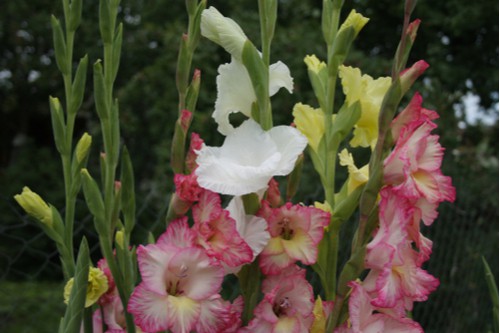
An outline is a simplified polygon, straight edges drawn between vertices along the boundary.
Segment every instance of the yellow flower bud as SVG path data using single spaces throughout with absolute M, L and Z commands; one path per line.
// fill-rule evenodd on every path
M 305 65 L 306 64 L 308 68 L 308 69 L 317 74 L 324 68 L 326 68 L 326 66 L 325 62 L 319 60 L 316 56 L 317 55 L 309 55 L 304 58 Z
M 346 19 L 339 29 L 339 33 L 343 30 L 351 27 L 355 30 L 355 35 L 358 35 L 360 31 L 366 24 L 369 20 L 369 19 L 358 13 L 353 9 L 351 11 Z
M 75 149 L 77 162 L 80 163 L 87 157 L 92 142 L 92 138 L 89 134 L 85 132 L 80 139 L 77 144 Z
M 106 277 L 104 273 L 99 268 L 90 267 L 88 277 L 87 291 L 86 294 L 85 307 L 87 308 L 91 306 L 96 303 L 100 296 L 102 296 L 108 289 L 108 282 Z M 70 296 L 73 286 L 74 282 L 74 278 L 71 278 L 66 284 L 64 291 L 64 303 L 68 305 Z
M 24 187 L 22 193 L 14 196 L 14 198 L 18 203 L 28 214 L 47 226 L 52 227 L 52 211 L 48 204 L 36 193 L 31 191 L 28 187 Z

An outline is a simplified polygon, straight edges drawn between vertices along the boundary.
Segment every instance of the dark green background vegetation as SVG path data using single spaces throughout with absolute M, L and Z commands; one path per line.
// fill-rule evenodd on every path
M 428 302 L 416 306 L 414 316 L 428 332 L 485 332 L 491 328 L 491 308 L 479 258 L 484 254 L 498 279 L 498 121 L 472 123 L 467 121 L 463 97 L 470 93 L 480 98 L 479 115 L 485 119 L 498 119 L 498 2 L 494 0 L 450 0 L 446 1 L 419 1 L 414 17 L 423 20 L 409 62 L 425 59 L 431 66 L 415 87 L 424 95 L 424 106 L 440 113 L 438 133 L 445 148 L 444 173 L 453 177 L 457 192 L 456 203 L 442 205 L 440 217 L 433 226 L 423 231 L 434 241 L 434 254 L 426 268 L 441 279 L 441 285 Z M 33 332 L 33 323 L 47 322 L 47 332 L 52 332 L 62 312 L 59 280 L 62 276 L 55 248 L 34 224 L 25 218 L 12 197 L 27 185 L 57 207 L 63 207 L 63 185 L 59 157 L 53 143 L 48 102 L 49 94 L 63 99 L 63 83 L 54 60 L 49 15 L 62 16 L 60 1 L 38 0 L 34 1 L 0 1 L 0 214 L 0 332 Z M 183 1 L 166 1 L 122 0 L 121 18 L 124 23 L 124 41 L 116 94 L 120 102 L 122 139 L 131 153 L 136 173 L 139 211 L 135 242 L 142 242 L 148 229 L 161 230 L 172 179 L 168 161 L 173 127 L 177 114 L 177 93 L 175 87 L 175 71 L 179 39 L 187 24 Z M 324 59 L 325 50 L 320 31 L 321 1 L 281 0 L 272 60 L 281 60 L 289 66 L 295 81 L 295 93 L 291 96 L 282 91 L 272 100 L 276 124 L 291 123 L 291 109 L 296 102 L 315 104 L 303 62 L 304 55 L 315 53 Z M 389 75 L 392 57 L 398 41 L 402 22 L 402 0 L 361 1 L 346 1 L 344 18 L 352 7 L 371 19 L 359 36 L 354 49 L 346 62 L 375 77 Z M 216 95 L 215 78 L 219 64 L 229 61 L 229 56 L 220 48 L 202 38 L 193 65 L 202 71 L 201 93 L 192 128 L 212 145 L 222 141 L 210 116 Z M 91 64 L 101 57 L 97 19 L 98 1 L 84 1 L 83 22 L 76 35 L 75 60 L 88 53 Z M 257 1 L 247 0 L 233 1 L 208 1 L 223 13 L 234 18 L 257 45 L 259 39 Z M 87 93 L 77 119 L 76 138 L 87 130 L 94 138 L 89 168 L 96 171 L 100 149 L 98 120 L 94 110 L 90 72 Z M 323 196 L 307 159 L 298 198 L 307 202 Z M 91 221 L 82 202 L 78 207 L 77 239 L 85 235 L 95 242 Z M 35 318 L 31 314 L 45 307 L 52 309 L 42 318 Z M 100 255 L 94 245 L 95 260 Z M 367 153 L 358 150 L 361 159 Z

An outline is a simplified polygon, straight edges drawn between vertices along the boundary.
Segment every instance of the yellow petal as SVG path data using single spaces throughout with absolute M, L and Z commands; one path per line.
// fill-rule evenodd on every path
M 315 302 L 314 308 L 313 310 L 314 320 L 310 330 L 310 333 L 324 333 L 325 331 L 326 323 L 326 319 L 323 307 L 323 303 L 320 296 L 318 296 Z
M 391 83 L 391 77 L 383 77 L 375 80 L 369 75 L 362 75 L 360 69 L 351 67 L 340 66 L 339 71 L 344 93 L 346 96 L 346 100 L 349 106 L 355 102 L 360 100 L 361 108 L 361 116 L 355 126 L 354 136 L 350 143 L 351 146 L 371 147 L 373 149 L 376 143 L 378 134 L 378 117 L 383 99 Z
M 366 24 L 369 20 L 369 19 L 358 13 L 353 9 L 351 11 L 346 19 L 339 29 L 339 33 L 344 29 L 351 27 L 354 29 L 355 33 L 356 36 L 360 31 Z
M 306 64 L 308 68 L 308 69 L 317 74 L 324 68 L 326 67 L 326 66 L 325 62 L 319 60 L 316 56 L 317 55 L 309 55 L 304 58 L 305 65 Z
M 364 166 L 359 170 L 354 163 L 352 155 L 346 150 L 348 149 L 343 149 L 339 154 L 339 161 L 340 165 L 348 167 L 349 176 L 348 181 L 348 195 L 355 189 L 359 186 L 367 182 L 369 173 L 368 164 Z
M 324 117 L 323 113 L 321 109 L 313 109 L 311 106 L 300 103 L 297 103 L 293 109 L 294 122 L 297 128 L 301 133 L 305 135 L 307 139 L 309 144 L 314 151 L 317 151 L 320 141 L 324 134 Z
M 36 193 L 31 191 L 28 187 L 24 187 L 22 193 L 14 196 L 15 199 L 22 208 L 31 216 L 50 227 L 52 227 L 52 211 L 48 204 Z

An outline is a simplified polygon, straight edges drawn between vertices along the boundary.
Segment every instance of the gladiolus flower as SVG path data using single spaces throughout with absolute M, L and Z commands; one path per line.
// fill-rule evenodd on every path
M 362 285 L 356 282 L 350 282 L 352 290 L 349 300 L 349 315 L 350 327 L 346 324 L 334 331 L 337 333 L 376 333 L 380 332 L 389 333 L 424 333 L 419 324 L 408 318 L 403 318 L 382 312 L 377 312 L 378 309 L 371 305 L 369 295 Z
M 325 129 L 325 120 L 324 113 L 320 108 L 314 109 L 308 105 L 297 103 L 293 109 L 294 123 L 299 131 L 306 136 L 309 145 L 313 151 L 318 152 L 318 148 L 321 140 L 324 135 Z M 332 122 L 335 120 L 334 116 L 332 116 Z
M 351 27 L 354 29 L 355 35 L 356 36 L 357 36 L 362 28 L 368 23 L 369 19 L 358 13 L 353 9 L 351 11 L 346 19 L 340 27 L 338 31 L 339 34 L 342 30 L 347 29 Z
M 128 309 L 134 316 L 135 323 L 145 332 L 153 332 L 169 330 L 175 333 L 186 333 L 196 329 L 200 332 L 213 332 L 224 318 L 212 305 L 220 297 L 217 293 L 220 289 L 224 273 L 223 269 L 219 263 L 208 257 L 204 250 L 195 244 L 196 234 L 187 226 L 187 218 L 182 218 L 171 223 L 165 233 L 158 239 L 157 243 L 139 247 L 137 251 L 138 262 L 142 278 L 142 282 L 136 287 L 129 300 Z M 204 323 L 200 324 L 201 319 Z
M 103 271 L 102 272 L 99 268 L 89 267 L 87 290 L 85 302 L 85 307 L 87 308 L 93 305 L 108 289 L 108 282 L 106 277 Z M 74 277 L 68 280 L 64 289 L 64 303 L 68 304 L 70 296 L 73 287 L 74 281 Z
M 238 196 L 266 189 L 269 181 L 273 176 L 286 175 L 293 170 L 296 160 L 307 144 L 307 139 L 296 129 L 289 126 L 277 126 L 266 132 L 254 121 L 250 119 L 246 121 L 225 139 L 222 147 L 215 147 L 203 146 L 198 153 L 196 174 L 201 187 L 218 193 Z
M 264 298 L 257 306 L 254 311 L 255 317 L 242 332 L 279 332 L 308 333 L 314 319 L 312 312 L 314 304 L 314 298 L 312 288 L 305 278 L 305 271 L 297 266 L 291 266 L 276 276 L 269 276 L 263 281 L 262 290 L 264 294 Z
M 339 66 L 339 76 L 341 79 L 343 89 L 349 107 L 357 101 L 360 101 L 361 107 L 361 116 L 355 126 L 354 132 L 354 136 L 350 143 L 351 147 L 374 147 L 378 137 L 378 118 L 382 102 L 385 95 L 391 84 L 391 77 L 383 77 L 375 80 L 369 75 L 362 75 L 360 69 L 351 67 Z
M 205 190 L 200 196 L 198 204 L 193 207 L 193 218 L 195 222 L 193 228 L 197 236 L 197 243 L 206 249 L 208 255 L 216 258 L 229 267 L 237 267 L 250 262 L 253 260 L 252 250 L 237 230 L 236 221 L 232 218 L 227 210 L 222 209 L 219 195 L 215 193 Z
M 301 261 L 303 264 L 310 265 L 317 261 L 317 246 L 323 236 L 324 228 L 330 223 L 330 214 L 322 210 L 312 207 L 308 207 L 297 205 L 293 205 L 289 202 L 279 208 L 270 208 L 264 200 L 262 208 L 258 215 L 262 216 L 268 221 L 271 239 L 260 255 L 260 260 L 259 264 L 262 271 L 266 274 L 278 274 L 283 269 L 292 265 L 297 261 Z

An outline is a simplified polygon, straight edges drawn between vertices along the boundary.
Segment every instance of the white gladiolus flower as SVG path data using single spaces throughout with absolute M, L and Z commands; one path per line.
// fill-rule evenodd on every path
M 243 64 L 233 57 L 231 63 L 229 63 L 219 66 L 218 71 L 219 74 L 216 79 L 218 92 L 213 117 L 218 125 L 218 131 L 222 134 L 227 135 L 234 130 L 233 126 L 229 123 L 229 114 L 240 112 L 250 118 L 252 105 L 257 99 L 247 70 Z M 292 93 L 293 87 L 293 79 L 287 66 L 280 61 L 270 65 L 269 72 L 269 95 L 272 96 L 277 93 L 279 89 L 283 87 Z
M 238 24 L 233 20 L 224 16 L 214 7 L 210 7 L 207 9 L 203 10 L 201 17 L 201 34 L 222 47 L 235 58 L 240 59 L 244 45 L 248 38 Z
M 273 176 L 280 176 L 289 174 L 293 169 L 297 159 L 307 145 L 307 139 L 295 128 L 288 126 L 277 126 L 266 132 L 254 120 L 249 119 L 227 136 L 221 147 L 211 147 L 204 145 L 198 152 L 197 162 L 198 166 L 195 172 L 198 178 L 198 182 L 201 187 L 223 194 L 238 196 L 256 192 L 267 188 L 268 183 Z

